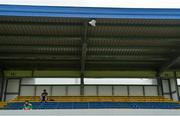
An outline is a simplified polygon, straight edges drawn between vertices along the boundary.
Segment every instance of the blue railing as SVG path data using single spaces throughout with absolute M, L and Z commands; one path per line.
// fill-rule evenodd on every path
M 107 108 L 114 109 L 120 108 L 137 109 L 178 109 L 180 108 L 180 104 L 171 102 L 49 102 L 45 103 L 37 102 L 33 102 L 32 105 L 33 105 L 33 109 L 109 109 Z M 4 108 L 7 109 L 22 109 L 24 103 L 10 103 Z

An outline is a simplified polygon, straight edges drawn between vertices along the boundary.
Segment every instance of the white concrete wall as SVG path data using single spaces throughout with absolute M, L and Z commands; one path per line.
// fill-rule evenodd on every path
M 162 80 L 163 88 L 164 93 L 168 93 L 170 91 L 169 88 L 168 80 Z
M 80 86 L 36 86 L 36 93 L 35 90 L 35 86 L 21 86 L 20 93 L 21 96 L 38 96 L 42 93 L 43 89 L 46 89 L 50 96 L 79 96 L 80 94 Z M 84 95 L 87 96 L 113 96 L 111 95 L 118 96 L 128 96 L 128 86 L 122 85 L 124 86 L 89 86 L 85 86 L 84 91 Z M 129 86 L 129 95 L 132 96 L 143 96 L 143 86 Z M 158 86 L 144 86 L 145 92 L 145 96 L 158 96 L 157 87 Z
M 10 79 L 9 81 L 8 79 L 7 91 L 5 91 L 9 93 L 10 92 L 16 93 L 15 92 L 17 93 L 19 89 L 19 81 L 20 83 L 19 79 Z
M 23 78 L 21 82 L 21 84 L 28 85 L 35 84 L 35 79 L 33 78 Z
M 177 90 L 176 86 L 176 82 L 175 78 L 171 78 L 173 79 L 170 79 L 171 88 L 171 92 L 175 92 L 171 94 L 173 95 L 172 96 L 173 100 L 177 101 L 178 100 L 178 96 L 177 92 L 176 88 Z
M 145 91 L 145 96 L 158 96 L 158 93 L 157 86 L 146 86 L 144 87 Z
M 5 100 L 8 101 L 18 96 L 19 92 L 19 88 L 20 80 L 18 79 L 9 79 L 7 83 L 7 87 L 6 91 Z
M 170 92 L 169 87 L 169 85 L 168 80 L 162 80 L 163 90 L 164 93 L 169 93 Z M 170 98 L 170 95 L 169 94 L 165 94 L 164 97 L 169 98 Z
M 36 96 L 40 96 L 44 89 L 46 89 L 46 90 L 49 96 L 50 94 L 51 96 L 50 87 L 51 86 L 37 86 L 36 91 Z
M 143 87 L 141 86 L 129 86 L 129 95 L 132 96 L 143 96 Z
M 35 86 L 21 86 L 20 92 L 21 90 L 20 95 L 23 96 L 35 96 Z
M 86 84 L 90 84 L 89 81 L 92 82 L 91 84 L 95 83 L 97 80 L 97 85 L 85 85 L 84 90 L 84 95 L 87 96 L 113 96 L 111 95 L 118 96 L 128 96 L 128 94 L 131 96 L 143 96 L 143 85 L 138 85 L 137 87 L 137 84 L 144 84 L 145 88 L 145 92 L 146 96 L 157 96 L 157 86 L 154 86 L 157 84 L 156 79 L 130 79 L 130 80 L 125 78 L 121 79 L 117 80 L 112 79 L 94 79 L 95 78 L 88 80 L 87 78 L 86 80 Z M 42 82 L 44 83 L 43 85 L 40 86 L 34 78 L 23 78 L 21 82 L 22 85 L 20 91 L 21 89 L 21 91 L 20 95 L 24 96 L 31 95 L 36 95 L 36 96 L 41 94 L 43 89 L 47 89 L 47 93 L 48 91 L 49 95 L 56 96 L 79 96 L 80 94 L 80 87 L 78 84 L 77 86 L 65 85 L 61 86 L 62 82 L 58 85 L 59 84 L 50 84 L 50 83 L 45 86 L 42 86 L 46 84 L 45 83 L 48 83 L 46 78 L 46 82 Z M 102 85 L 106 82 L 103 81 L 109 81 L 106 83 L 109 83 L 106 85 Z M 111 83 L 111 80 L 114 85 L 107 85 L 110 84 Z M 99 82 L 103 82 L 102 84 L 98 84 Z M 31 87 L 33 86 L 37 86 L 35 88 Z M 28 89 L 31 92 L 27 92 Z M 134 86 L 129 84 L 134 84 Z M 41 78 L 41 81 L 42 81 L 43 78 Z M 118 83 L 121 83 L 119 86 Z M 129 88 L 129 93 L 128 90 L 128 86 Z M 56 81 L 60 81 L 62 80 L 58 80 Z M 149 85 L 153 84 L 152 85 L 152 86 Z M 129 85 L 124 85 L 127 84 Z M 27 85 L 29 86 L 24 86 Z
M 66 95 L 71 96 L 80 96 L 80 86 L 68 86 L 68 94 Z
M 127 86 L 114 86 L 114 96 L 128 96 L 128 91 Z
M 102 96 L 112 96 L 112 86 L 98 86 L 98 92 L 99 94 L 97 95 Z
M 84 91 L 84 95 L 87 96 L 97 96 L 97 86 L 85 86 Z
M 52 96 L 66 96 L 67 92 L 66 94 L 66 86 L 53 86 L 52 89 Z

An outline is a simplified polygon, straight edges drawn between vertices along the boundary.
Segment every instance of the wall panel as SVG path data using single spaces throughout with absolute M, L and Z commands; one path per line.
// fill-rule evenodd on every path
M 99 94 L 97 95 L 102 96 L 112 96 L 112 86 L 98 86 L 99 88 L 98 87 L 98 92 Z
M 35 96 L 35 86 L 21 86 L 20 95 L 23 96 Z
M 44 89 L 46 89 L 47 92 L 50 97 L 50 92 L 51 94 L 50 90 L 50 86 L 37 86 L 36 91 L 36 96 L 40 96 Z
M 53 86 L 52 91 L 52 96 L 66 96 L 66 86 Z
M 177 87 L 176 78 L 171 78 L 170 81 L 171 88 L 172 96 L 173 100 L 179 101 L 178 100 L 178 95 L 177 91 L 178 91 L 176 87 Z
M 68 86 L 68 96 L 80 96 L 80 86 Z
M 19 84 L 20 80 L 18 79 L 9 79 L 8 82 L 7 89 L 7 93 L 12 93 L 10 92 L 14 93 L 18 93 L 19 89 Z
M 97 96 L 97 86 L 85 86 L 84 91 L 84 95 L 87 96 Z
M 114 96 L 128 96 L 128 93 L 127 86 L 114 86 Z
M 163 88 L 164 93 L 169 93 L 170 92 L 169 87 L 169 85 L 168 80 L 162 80 Z
M 129 95 L 132 96 L 143 96 L 143 86 L 129 86 Z
M 144 86 L 145 92 L 145 96 L 158 96 L 158 93 L 157 86 Z
M 164 95 L 164 97 L 169 98 L 171 98 L 170 94 L 169 91 L 170 93 L 169 86 L 168 80 L 162 80 L 163 89 Z

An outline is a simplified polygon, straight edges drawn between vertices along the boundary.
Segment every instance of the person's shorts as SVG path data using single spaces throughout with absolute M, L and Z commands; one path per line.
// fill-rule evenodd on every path
M 46 101 L 46 96 L 42 96 L 42 101 Z

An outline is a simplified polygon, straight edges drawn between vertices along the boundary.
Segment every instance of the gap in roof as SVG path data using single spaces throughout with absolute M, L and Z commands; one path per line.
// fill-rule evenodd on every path
M 66 6 L 83 7 L 103 7 L 120 8 L 180 8 L 180 0 L 0 0 L 0 4 L 4 4 L 19 5 L 29 5 L 46 6 Z

